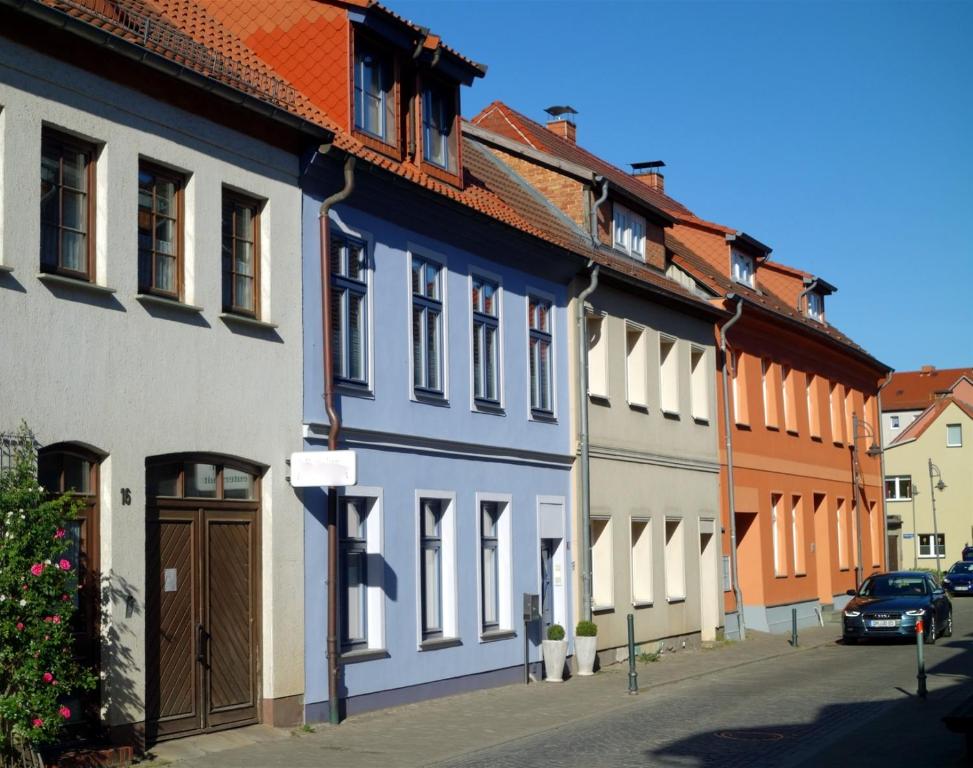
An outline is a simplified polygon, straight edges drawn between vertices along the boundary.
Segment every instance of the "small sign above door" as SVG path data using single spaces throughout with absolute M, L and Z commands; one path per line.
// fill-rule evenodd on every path
M 296 452 L 291 454 L 290 479 L 292 487 L 318 487 L 355 485 L 357 481 L 357 456 L 353 450 L 340 450 L 338 451 L 322 451 Z

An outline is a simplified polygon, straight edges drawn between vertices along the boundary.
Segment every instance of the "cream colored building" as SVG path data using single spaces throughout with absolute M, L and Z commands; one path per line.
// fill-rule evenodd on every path
M 919 415 L 885 450 L 885 482 L 887 515 L 899 515 L 902 524 L 900 568 L 936 568 L 934 533 L 938 531 L 940 563 L 943 570 L 961 558 L 964 545 L 973 544 L 973 426 L 973 381 L 964 376 Z M 946 485 L 942 490 L 932 488 L 941 481 Z M 934 494 L 936 515 L 934 523 L 932 504 Z M 930 480 L 930 461 L 934 467 Z

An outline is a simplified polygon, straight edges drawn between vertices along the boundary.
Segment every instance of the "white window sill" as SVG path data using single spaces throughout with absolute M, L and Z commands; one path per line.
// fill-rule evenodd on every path
M 660 408 L 661 412 L 666 418 L 677 419 L 681 418 L 679 410 L 672 410 L 664 408 Z
M 644 413 L 649 413 L 649 408 L 647 404 L 633 401 L 628 401 L 628 405 L 630 409 L 636 411 Z
M 667 603 L 672 604 L 682 603 L 686 601 L 686 595 L 680 596 L 666 596 Z
M 269 330 L 277 329 L 278 325 L 274 323 L 243 315 L 233 314 L 235 313 L 222 312 L 219 316 L 223 321 L 229 325 L 236 324 Z
M 37 275 L 37 279 L 41 282 L 68 287 L 81 291 L 105 295 L 116 294 L 116 289 L 80 279 L 57 274 L 44 272 Z
M 697 424 L 701 426 L 710 426 L 710 420 L 708 416 L 693 416 L 693 421 Z
M 591 392 L 588 393 L 589 400 L 602 404 L 606 404 L 610 405 L 610 397 L 606 394 Z
M 173 298 L 169 298 L 153 294 L 138 293 L 135 297 L 141 303 L 155 305 L 189 313 L 201 313 L 204 309 L 199 306 L 188 304 Z
M 606 604 L 604 605 L 593 605 L 591 609 L 593 613 L 598 614 L 603 613 L 614 612 L 614 604 Z
M 650 600 L 648 601 L 636 601 L 632 602 L 632 607 L 636 609 L 654 607 L 654 602 Z

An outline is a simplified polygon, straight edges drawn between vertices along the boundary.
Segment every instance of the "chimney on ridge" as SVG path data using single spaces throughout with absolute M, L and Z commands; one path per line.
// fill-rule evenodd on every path
M 572 143 L 576 143 L 576 127 L 573 116 L 579 113 L 574 108 L 568 105 L 555 105 L 544 110 L 551 118 L 546 124 L 547 129 L 564 139 Z
M 664 162 L 660 160 L 655 161 L 639 162 L 630 164 L 632 168 L 632 176 L 653 189 L 664 193 L 664 177 L 660 169 L 665 166 Z

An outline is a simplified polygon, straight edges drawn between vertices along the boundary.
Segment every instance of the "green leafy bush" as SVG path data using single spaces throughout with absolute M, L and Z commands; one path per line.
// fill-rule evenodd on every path
M 582 620 L 576 626 L 576 636 L 581 637 L 593 637 L 597 636 L 598 628 L 594 622 Z
M 558 624 L 551 624 L 547 630 L 547 640 L 563 640 L 565 636 L 564 628 Z
M 73 655 L 72 618 L 75 612 L 76 574 L 66 555 L 70 545 L 68 523 L 75 515 L 75 504 L 68 495 L 53 499 L 38 485 L 36 460 L 31 432 L 23 425 L 13 446 L 12 466 L 0 472 L 0 764 L 16 760 L 19 754 L 35 746 L 55 740 L 72 714 L 65 702 L 69 695 L 94 688 L 95 676 L 76 662 Z

